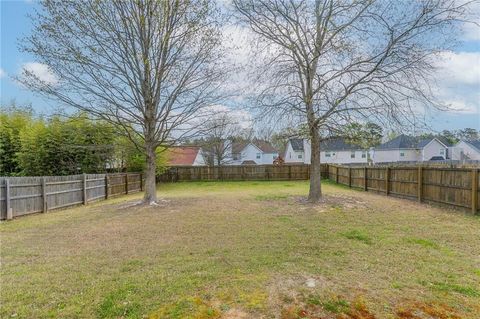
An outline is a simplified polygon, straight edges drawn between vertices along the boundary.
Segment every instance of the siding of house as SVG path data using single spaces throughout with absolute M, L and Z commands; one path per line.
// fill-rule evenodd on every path
M 430 160 L 433 156 L 441 156 L 445 159 L 447 159 L 447 147 L 446 147 L 434 138 L 431 142 L 426 145 L 423 149 L 423 155 L 421 160 L 426 161 Z
M 408 161 L 417 161 L 421 160 L 421 151 L 414 149 L 392 149 L 380 150 L 376 149 L 374 152 L 373 159 L 375 163 L 397 162 Z M 403 153 L 403 156 L 400 154 Z
M 278 157 L 278 153 L 265 153 L 257 147 L 250 142 L 241 152 L 241 158 L 228 162 L 229 165 L 239 165 L 245 161 L 254 161 L 257 165 L 266 164 L 273 164 L 273 160 Z
M 200 149 L 197 154 L 193 163 L 192 166 L 202 166 L 206 165 L 204 157 L 201 149 Z
M 480 151 L 475 148 L 471 145 L 463 141 L 461 141 L 455 145 L 455 148 L 460 149 L 459 153 L 463 153 L 464 158 L 462 158 L 460 154 L 459 158 L 454 158 L 452 159 L 463 160 L 465 157 L 472 160 L 480 160 Z
M 305 158 L 304 153 L 303 151 L 294 151 L 290 142 L 288 142 L 285 154 L 285 158 L 284 159 L 285 163 L 300 163 L 298 162 L 304 163 Z
M 335 163 L 339 164 L 360 163 L 367 163 L 368 161 L 367 155 L 368 157 L 367 151 L 365 151 L 365 157 L 362 156 L 363 151 L 359 150 L 354 150 L 354 158 L 351 157 L 353 151 L 349 150 L 339 150 L 335 151 L 321 150 L 320 156 L 321 158 L 321 163 Z M 294 151 L 290 142 L 288 142 L 285 154 L 285 163 L 298 163 L 311 164 L 311 146 L 309 140 L 303 139 L 303 145 L 304 151 Z M 330 155 L 327 158 L 327 153 Z
M 336 163 L 340 164 L 351 163 L 367 163 L 368 160 L 367 155 L 368 157 L 367 151 L 356 150 L 352 151 L 350 150 L 346 151 L 342 150 L 340 151 L 321 151 L 321 163 Z M 331 156 L 327 157 L 327 152 Z M 354 156 L 352 159 L 352 153 L 353 152 Z M 365 157 L 361 157 L 363 153 Z

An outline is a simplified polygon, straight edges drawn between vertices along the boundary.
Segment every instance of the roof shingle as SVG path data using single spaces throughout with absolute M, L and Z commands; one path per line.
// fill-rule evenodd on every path
M 174 146 L 169 151 L 169 156 L 168 165 L 173 166 L 193 165 L 196 158 L 201 147 L 191 146 Z

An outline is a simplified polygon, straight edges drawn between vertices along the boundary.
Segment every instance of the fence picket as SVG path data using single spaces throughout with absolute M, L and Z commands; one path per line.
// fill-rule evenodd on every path
M 130 173 L 126 174 L 110 174 L 115 178 L 111 183 L 109 174 L 88 174 L 64 176 L 32 177 L 0 177 L 0 185 L 5 198 L 0 198 L 3 205 L 0 205 L 0 211 L 2 219 L 40 212 L 82 204 L 86 205 L 90 201 L 101 199 L 106 199 L 110 196 L 132 193 L 132 192 L 141 191 L 143 182 L 140 173 Z M 125 176 L 125 180 L 121 178 L 118 176 Z

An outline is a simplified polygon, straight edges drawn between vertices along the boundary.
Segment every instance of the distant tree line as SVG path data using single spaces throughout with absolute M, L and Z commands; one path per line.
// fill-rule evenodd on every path
M 58 115 L 47 118 L 36 116 L 31 108 L 18 107 L 14 104 L 0 109 L 0 176 L 66 175 L 84 173 L 96 173 L 126 171 L 143 171 L 145 164 L 145 155 L 140 151 L 126 138 L 118 134 L 114 126 L 104 121 L 94 120 L 85 113 L 78 113 L 67 117 Z M 164 167 L 163 157 L 159 155 L 159 168 Z

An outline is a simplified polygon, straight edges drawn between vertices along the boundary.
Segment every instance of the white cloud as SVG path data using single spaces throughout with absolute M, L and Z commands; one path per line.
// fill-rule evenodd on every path
M 253 120 L 252 116 L 248 111 L 241 109 L 233 109 L 228 107 L 224 105 L 212 105 L 207 107 L 205 111 L 209 113 L 213 116 L 218 115 L 227 114 L 234 119 L 237 124 L 243 129 L 250 128 L 253 124 Z
M 452 52 L 448 51 L 441 54 L 441 59 L 437 64 L 439 75 L 443 78 L 440 80 L 457 84 L 476 85 L 480 85 L 480 52 Z
M 476 106 L 469 101 L 460 97 L 458 99 L 448 100 L 444 100 L 445 104 L 449 106 L 450 112 L 459 113 L 474 114 L 478 114 L 480 113 L 480 109 L 478 109 L 478 105 Z
M 480 115 L 480 52 L 452 52 L 448 51 L 441 54 L 441 58 L 436 65 L 437 69 L 436 76 L 438 87 L 435 93 L 439 99 L 446 105 L 448 105 L 451 113 L 459 113 Z
M 56 75 L 52 72 L 48 66 L 44 64 L 36 62 L 27 62 L 22 65 L 21 72 L 22 76 L 28 75 L 32 75 L 42 82 L 48 85 L 54 85 L 58 83 L 58 79 Z
M 6 76 L 7 75 L 5 71 L 1 68 L 0 69 L 0 78 L 2 78 Z
M 466 40 L 476 41 L 480 41 L 480 26 L 477 25 L 472 23 L 465 23 L 462 29 L 463 29 L 463 38 Z

